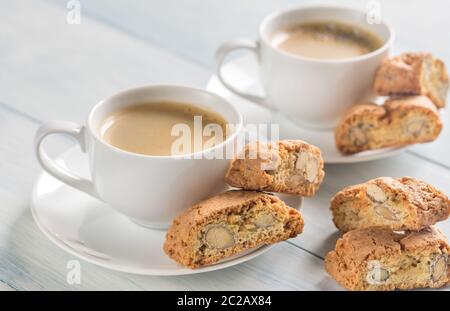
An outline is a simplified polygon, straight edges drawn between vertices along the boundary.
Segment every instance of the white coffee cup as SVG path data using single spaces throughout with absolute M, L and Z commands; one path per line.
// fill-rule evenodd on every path
M 101 101 L 92 108 L 85 126 L 66 121 L 51 121 L 40 127 L 35 135 L 35 150 L 38 160 L 45 171 L 54 177 L 75 188 L 91 195 L 105 202 L 140 225 L 161 229 L 167 228 L 175 217 L 190 206 L 204 199 L 227 189 L 224 178 L 228 163 L 226 157 L 213 159 L 212 155 L 219 154 L 232 146 L 242 128 L 242 116 L 232 105 L 222 98 L 204 90 L 179 86 L 145 86 L 126 90 Z M 140 102 L 152 102 L 154 101 L 165 101 L 188 102 L 213 111 L 224 117 L 227 122 L 234 125 L 224 142 L 212 148 L 188 155 L 178 156 L 154 156 L 138 154 L 122 150 L 109 144 L 103 140 L 99 132 L 102 121 L 113 112 L 120 108 Z M 87 153 L 89 161 L 91 178 L 88 180 L 66 170 L 49 158 L 42 145 L 43 140 L 50 134 L 64 134 L 74 137 L 78 142 L 82 151 Z
M 216 74 L 224 86 L 233 93 L 274 110 L 278 110 L 301 125 L 312 128 L 328 129 L 335 127 L 340 118 L 348 108 L 372 95 L 372 85 L 375 72 L 382 60 L 387 57 L 393 42 L 394 36 L 392 29 L 383 22 L 371 24 L 367 22 L 366 13 L 352 9 L 339 7 L 321 6 L 295 8 L 270 15 L 264 19 L 259 28 L 259 40 L 238 39 L 223 44 L 216 53 Z M 384 44 L 376 50 L 366 54 L 355 57 L 342 59 L 319 59 L 297 56 L 276 48 L 271 41 L 271 36 L 277 31 L 295 23 L 317 21 L 321 20 L 332 20 L 359 25 L 375 33 L 383 40 Z M 223 75 L 221 69 L 227 55 L 231 52 L 240 49 L 247 49 L 254 53 L 259 65 L 259 76 L 265 95 L 261 96 L 244 92 L 227 80 Z

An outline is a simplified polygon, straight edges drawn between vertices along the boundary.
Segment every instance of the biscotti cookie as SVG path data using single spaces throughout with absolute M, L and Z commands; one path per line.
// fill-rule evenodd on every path
M 343 118 L 335 130 L 335 138 L 338 149 L 343 153 L 350 154 L 373 149 L 401 146 L 432 141 L 438 137 L 442 129 L 442 123 L 438 112 L 436 108 L 426 96 L 414 96 L 412 97 L 406 97 L 392 98 L 388 100 L 381 106 L 371 103 L 358 105 L 352 108 Z
M 415 178 L 405 177 L 395 179 L 388 177 L 381 177 L 369 181 L 365 183 L 347 187 L 335 195 L 331 201 L 331 208 L 333 215 L 333 220 L 337 228 L 345 232 L 356 229 L 376 226 L 394 230 L 418 230 L 449 218 L 450 208 L 450 202 L 447 196 L 432 186 Z
M 298 211 L 288 206 L 276 196 L 261 192 L 234 190 L 217 195 L 192 207 L 175 219 L 166 236 L 164 250 L 168 256 L 187 267 L 194 268 L 215 263 L 221 259 L 253 247 L 279 242 L 296 236 L 302 232 L 304 223 L 303 219 Z
M 226 181 L 232 186 L 249 190 L 260 190 L 307 196 L 313 196 L 318 189 L 324 177 L 324 163 L 319 149 L 318 148 L 300 140 L 284 140 L 273 143 L 266 143 L 258 142 L 246 145 L 244 148 L 231 163 L 228 171 L 226 175 Z
M 424 288 L 438 288 L 449 284 L 450 280 L 449 258 L 450 248 L 446 238 L 439 230 L 433 227 L 429 227 L 417 232 L 394 232 L 377 228 L 361 229 L 348 232 L 338 240 L 334 251 L 329 252 L 325 259 L 325 266 L 328 273 L 340 284 L 345 288 L 351 290 L 386 290 Z
M 406 53 L 399 56 L 393 57 L 383 62 L 376 74 L 374 85 L 375 92 L 380 95 L 425 95 L 429 97 L 435 105 L 439 108 L 445 107 L 449 83 L 448 75 L 444 64 L 441 60 L 434 58 L 430 53 Z

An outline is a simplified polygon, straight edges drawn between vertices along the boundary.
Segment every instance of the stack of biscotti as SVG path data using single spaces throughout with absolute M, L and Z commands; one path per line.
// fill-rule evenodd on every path
M 388 147 L 395 147 L 433 141 L 439 136 L 442 126 L 439 109 L 445 107 L 449 84 L 449 79 L 444 63 L 428 53 L 405 53 L 388 59 L 382 63 L 376 74 L 374 81 L 374 90 L 377 95 L 390 97 L 381 105 L 370 103 L 363 103 L 352 108 L 343 118 L 335 130 L 336 145 L 341 152 L 348 154 L 353 154 L 363 151 Z
M 337 193 L 331 200 L 331 209 L 336 227 L 346 233 L 337 242 L 335 249 L 326 256 L 326 269 L 330 275 L 344 287 L 350 290 L 385 290 L 441 287 L 450 284 L 450 247 L 445 236 L 433 225 L 448 218 L 450 211 L 450 202 L 447 196 L 433 186 L 414 178 L 408 177 L 397 178 L 381 177 L 364 183 L 348 187 Z
M 312 196 L 318 188 L 324 177 L 322 156 L 319 149 L 302 141 L 281 141 L 274 143 L 256 143 L 248 145 L 233 159 L 225 178 L 229 184 L 242 189 L 228 191 L 198 203 L 176 218 L 167 233 L 164 249 L 167 255 L 179 263 L 190 268 L 197 268 L 215 263 L 220 260 L 254 247 L 276 243 L 296 236 L 303 231 L 304 221 L 299 211 L 286 205 L 282 200 L 266 191 Z

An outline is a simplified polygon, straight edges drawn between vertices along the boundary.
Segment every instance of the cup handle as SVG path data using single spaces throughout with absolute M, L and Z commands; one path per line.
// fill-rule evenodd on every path
M 34 142 L 35 153 L 40 164 L 47 173 L 65 183 L 79 190 L 97 198 L 100 199 L 92 182 L 75 174 L 70 172 L 56 163 L 53 159 L 50 158 L 43 148 L 42 143 L 46 137 L 52 134 L 63 134 L 68 135 L 76 139 L 79 144 L 82 151 L 86 153 L 85 142 L 85 127 L 72 122 L 64 121 L 51 121 L 41 126 L 37 131 L 35 135 Z
M 216 74 L 222 84 L 229 90 L 237 95 L 256 103 L 262 105 L 271 109 L 267 104 L 265 100 L 265 96 L 260 96 L 246 93 L 235 88 L 234 86 L 227 82 L 222 73 L 222 67 L 224 63 L 226 56 L 230 53 L 235 50 L 241 49 L 245 49 L 250 51 L 254 53 L 259 63 L 259 43 L 248 39 L 238 39 L 227 42 L 220 46 L 216 53 L 215 58 L 215 68 Z

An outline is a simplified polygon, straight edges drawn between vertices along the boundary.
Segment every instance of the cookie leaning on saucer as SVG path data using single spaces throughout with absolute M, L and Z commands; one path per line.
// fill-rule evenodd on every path
M 335 130 L 335 138 L 338 149 L 342 152 L 347 154 L 351 154 L 363 151 L 388 147 L 395 147 L 432 141 L 438 137 L 442 129 L 442 123 L 438 112 L 436 108 L 426 96 L 413 96 L 409 97 L 401 97 L 388 99 L 382 106 L 370 103 L 358 105 L 352 108 L 343 118 Z
M 242 151 L 232 161 L 229 169 L 226 175 L 226 180 L 231 186 L 250 190 L 259 190 L 307 196 L 313 196 L 320 186 L 325 174 L 323 169 L 324 165 L 320 150 L 316 147 L 300 140 L 282 140 L 274 143 L 268 143 L 258 142 L 246 145 Z
M 396 179 L 388 177 L 380 177 L 361 184 L 348 187 L 337 193 L 331 200 L 331 208 L 333 215 L 333 220 L 337 228 L 345 232 L 356 229 L 372 227 L 382 227 L 392 230 L 418 230 L 449 218 L 450 208 L 450 202 L 447 196 L 437 189 L 427 183 L 411 177 L 404 177 Z
M 351 231 L 345 234 L 337 242 L 335 250 L 329 252 L 325 259 L 325 266 L 328 273 L 345 288 L 351 290 L 384 290 L 426 288 L 437 288 L 450 284 L 449 256 L 450 247 L 446 238 L 439 230 L 433 227 L 429 227 L 417 232 L 394 232 L 378 228 L 359 229 Z
M 377 71 L 374 83 L 374 91 L 379 95 L 384 95 L 388 96 L 397 95 L 427 95 L 437 107 L 441 108 L 445 107 L 447 94 L 449 86 L 449 80 L 445 64 L 440 60 L 434 57 L 429 53 L 406 53 L 390 58 L 383 62 Z
M 174 220 L 167 233 L 164 245 L 164 250 L 168 256 L 181 264 L 190 268 L 194 268 L 215 263 L 222 259 L 251 248 L 282 241 L 296 236 L 302 232 L 304 223 L 300 213 L 287 205 L 277 197 L 263 192 L 234 190 L 223 193 L 201 202 L 189 209 Z

